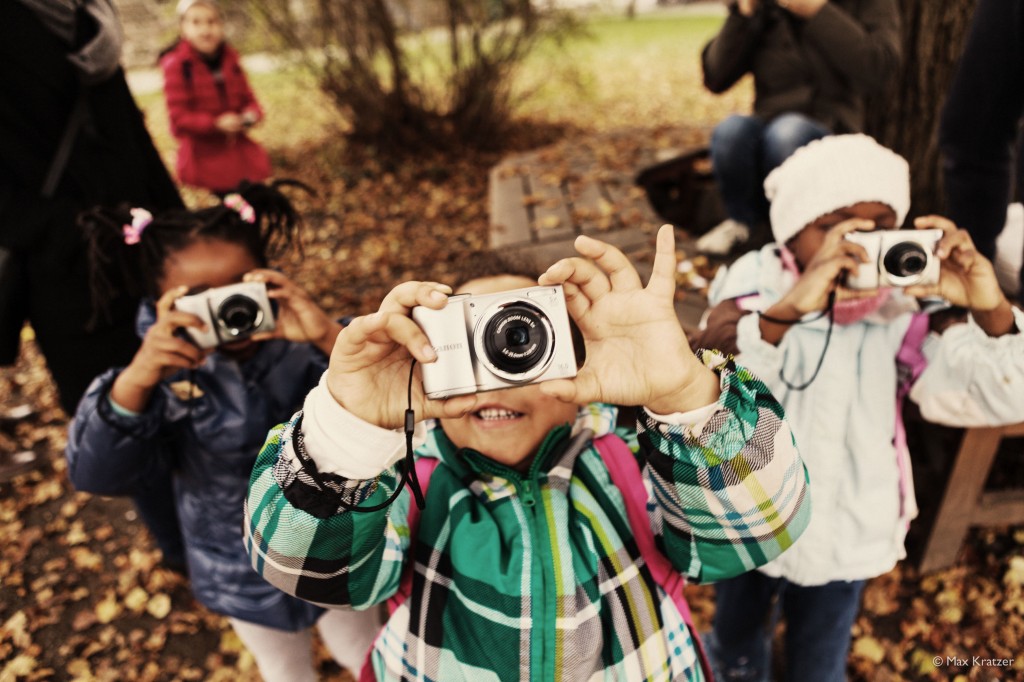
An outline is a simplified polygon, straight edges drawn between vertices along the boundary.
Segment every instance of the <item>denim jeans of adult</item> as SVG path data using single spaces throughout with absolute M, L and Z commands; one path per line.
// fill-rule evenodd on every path
M 780 164 L 797 149 L 811 141 L 831 134 L 830 129 L 799 113 L 785 113 L 766 123 L 756 116 L 732 115 L 717 125 L 712 135 L 710 146 L 713 170 L 727 214 L 734 220 L 752 226 L 768 220 L 768 202 L 764 195 L 763 182 L 768 173 Z
M 806 587 L 752 571 L 739 577 L 716 584 L 716 609 L 713 631 L 708 639 L 709 653 L 718 681 L 760 682 L 769 680 L 771 669 L 771 640 L 775 624 L 781 615 L 785 623 L 784 679 L 790 682 L 843 682 L 846 678 L 846 665 L 851 639 L 850 631 L 860 607 L 860 599 L 865 581 L 837 581 L 818 586 Z

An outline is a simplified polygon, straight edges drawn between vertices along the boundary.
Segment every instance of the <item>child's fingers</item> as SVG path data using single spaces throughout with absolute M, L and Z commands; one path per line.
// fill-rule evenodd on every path
M 656 250 L 651 277 L 646 288 L 652 293 L 659 296 L 672 298 L 675 290 L 676 261 L 674 243 L 674 228 L 670 225 L 666 224 L 661 226 L 657 235 Z
M 160 317 L 161 329 L 173 335 L 174 331 L 180 328 L 187 327 L 195 328 L 202 331 L 208 331 L 208 325 L 199 317 L 194 314 L 189 312 L 172 309 Z
M 205 353 L 194 345 L 185 340 L 169 337 L 158 342 L 149 344 L 146 353 L 145 363 L 162 371 L 167 368 L 184 369 L 192 369 L 200 365 L 205 357 Z
M 927 215 L 918 217 L 914 221 L 914 225 L 915 229 L 924 229 L 937 228 L 942 230 L 947 233 L 957 231 L 957 226 L 953 221 L 943 216 L 937 215 Z
M 187 293 L 188 289 L 186 286 L 178 286 L 167 291 L 158 299 L 155 306 L 158 319 L 170 311 L 174 309 L 174 301 Z
M 562 285 L 565 298 L 567 311 L 572 318 L 578 322 L 582 320 L 590 309 L 591 303 L 590 299 L 581 292 L 580 288 L 571 282 L 567 282 Z
M 952 231 L 944 231 L 944 235 L 937 244 L 935 253 L 938 258 L 944 259 L 952 255 L 961 257 L 966 254 L 976 252 L 976 248 L 967 230 L 955 229 Z M 960 263 L 960 258 L 956 258 L 957 262 Z
M 163 367 L 179 369 L 195 369 L 201 362 L 203 358 L 194 358 L 180 353 L 172 352 L 163 352 L 160 357 L 160 363 Z
M 379 311 L 383 313 L 397 313 L 406 316 L 412 308 L 420 305 L 435 309 L 442 309 L 446 304 L 448 296 L 452 291 L 449 286 L 435 282 L 410 281 L 398 285 L 387 294 L 381 304 Z
M 272 284 L 279 287 L 291 286 L 295 286 L 293 282 L 283 273 L 267 268 L 259 268 L 250 271 L 243 276 L 243 281 L 250 282 L 263 282 Z
M 844 241 L 845 235 L 860 230 L 873 230 L 875 226 L 875 222 L 868 219 L 855 218 L 843 221 L 834 226 L 826 232 L 822 247 L 831 246 Z
M 596 401 L 600 398 L 600 387 L 594 375 L 590 373 L 581 373 L 574 379 L 560 379 L 542 382 L 538 385 L 541 392 L 564 402 L 579 404 L 584 404 Z
M 575 241 L 574 246 L 579 253 L 594 261 L 607 276 L 613 289 L 620 290 L 625 290 L 641 288 L 642 284 L 638 274 L 628 258 L 617 248 L 609 244 L 581 234 Z
M 828 261 L 828 267 L 832 280 L 844 273 L 849 273 L 856 272 L 860 266 L 860 262 L 851 255 L 841 254 Z
M 838 251 L 843 254 L 851 257 L 856 261 L 860 263 L 866 263 L 869 259 L 869 255 L 866 249 L 860 244 L 851 241 L 843 240 L 838 245 Z
M 592 301 L 597 300 L 611 291 L 612 285 L 608 277 L 593 261 L 577 257 L 572 257 L 558 261 L 553 265 L 538 279 L 539 283 L 546 285 L 561 283 L 575 286 L 581 295 Z
M 190 339 L 175 335 L 161 337 L 154 341 L 154 348 L 160 353 L 169 353 L 186 358 L 190 363 L 199 363 L 204 359 L 206 352 L 193 343 Z
M 339 336 L 335 347 L 345 354 L 355 354 L 372 341 L 374 337 L 383 333 L 389 340 L 405 348 L 418 361 L 422 363 L 434 362 L 436 354 L 427 337 L 415 322 L 403 314 L 379 312 L 371 315 L 356 318 Z

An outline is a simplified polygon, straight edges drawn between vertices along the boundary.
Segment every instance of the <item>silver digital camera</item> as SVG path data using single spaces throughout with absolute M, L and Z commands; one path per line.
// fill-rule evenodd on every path
M 221 287 L 212 288 L 197 294 L 184 296 L 175 300 L 175 308 L 194 314 L 207 324 L 206 332 L 190 327 L 186 330 L 192 341 L 201 348 L 210 348 L 244 339 L 256 333 L 274 330 L 276 322 L 273 308 L 269 299 L 265 282 L 242 282 Z
M 846 287 L 852 289 L 873 289 L 883 287 L 903 288 L 907 286 L 936 284 L 939 280 L 940 264 L 934 249 L 944 233 L 939 229 L 924 229 L 920 230 L 883 230 L 867 232 L 852 232 L 845 235 L 845 239 L 863 246 L 867 251 L 869 260 L 859 266 L 856 272 L 849 273 L 845 282 Z
M 427 336 L 438 357 L 437 362 L 422 365 L 423 387 L 429 399 L 441 399 L 461 395 L 520 386 L 555 379 L 575 377 L 576 359 L 562 285 L 532 287 L 484 295 L 461 294 L 449 297 L 446 307 L 436 310 L 420 306 L 413 308 L 411 315 Z

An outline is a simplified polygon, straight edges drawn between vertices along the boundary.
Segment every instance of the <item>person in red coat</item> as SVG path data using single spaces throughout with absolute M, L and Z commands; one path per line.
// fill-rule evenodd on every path
M 215 0 L 181 0 L 177 7 L 181 30 L 180 40 L 162 55 L 160 61 L 164 77 L 164 88 L 172 132 L 179 142 L 176 169 L 179 181 L 222 195 L 234 189 L 243 181 L 262 181 L 270 175 L 271 168 L 267 152 L 246 134 L 247 129 L 259 123 L 263 117 L 263 113 L 249 85 L 236 51 L 225 42 L 223 16 Z

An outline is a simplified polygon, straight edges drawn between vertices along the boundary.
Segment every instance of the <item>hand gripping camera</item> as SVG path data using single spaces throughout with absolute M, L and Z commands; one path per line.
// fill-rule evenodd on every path
M 845 239 L 861 245 L 867 250 L 869 260 L 847 276 L 845 286 L 851 289 L 873 289 L 883 287 L 905 288 L 909 286 L 934 284 L 938 282 L 940 271 L 940 261 L 934 254 L 935 248 L 944 233 L 939 228 L 918 230 L 885 230 L 866 232 L 853 232 L 845 235 Z
M 197 294 L 184 296 L 175 300 L 175 308 L 194 314 L 207 324 L 206 332 L 189 327 L 186 332 L 198 347 L 206 349 L 244 339 L 259 332 L 272 331 L 275 327 L 275 317 L 264 282 L 242 282 L 221 287 L 212 288 Z
M 576 360 L 562 286 L 532 287 L 486 295 L 461 294 L 449 297 L 446 307 L 439 310 L 418 306 L 412 309 L 412 316 L 426 334 L 438 357 L 437 362 L 422 365 L 423 387 L 429 399 L 441 399 L 461 395 L 520 386 L 553 379 L 570 378 L 576 376 Z

